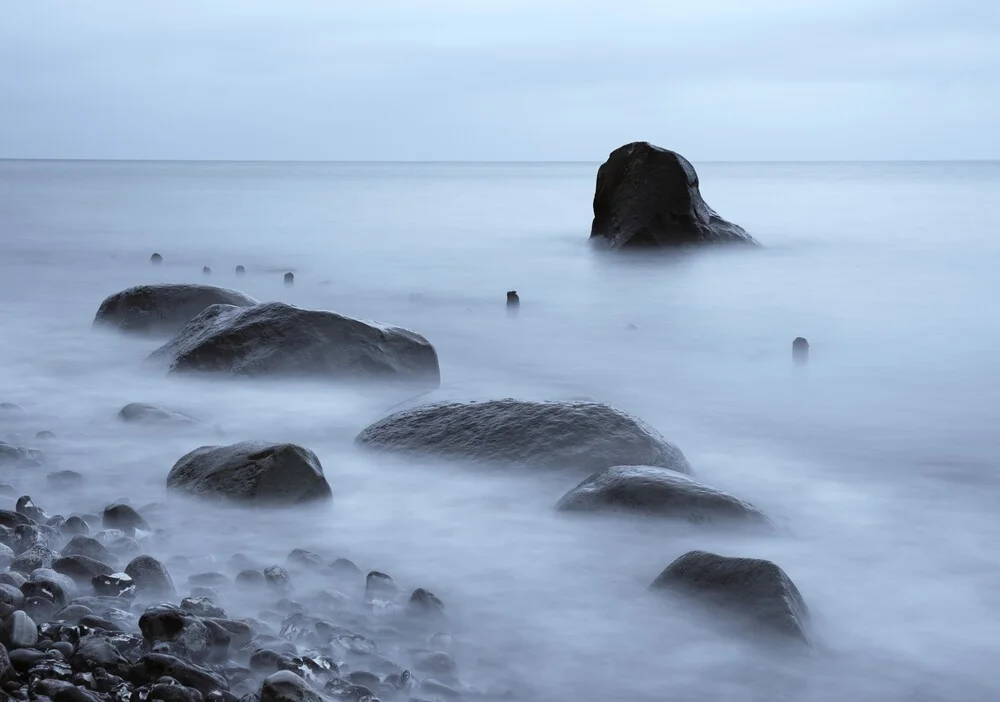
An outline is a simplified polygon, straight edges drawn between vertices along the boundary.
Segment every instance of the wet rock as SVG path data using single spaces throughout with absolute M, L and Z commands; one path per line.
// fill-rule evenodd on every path
M 55 552 L 43 545 L 35 545 L 25 551 L 13 559 L 9 567 L 13 571 L 21 572 L 27 575 L 39 568 L 47 568 L 51 566 L 54 561 L 58 556 Z
M 728 557 L 702 551 L 691 551 L 681 556 L 663 570 L 650 587 L 655 591 L 670 591 L 728 614 L 731 622 L 750 625 L 755 632 L 776 634 L 806 642 L 805 626 L 809 616 L 808 609 L 797 588 L 785 572 L 773 562 L 761 559 Z
M 372 571 L 367 575 L 366 582 L 365 596 L 367 600 L 393 600 L 398 598 L 401 592 L 399 587 L 389 575 L 376 571 Z
M 242 265 L 237 265 L 234 270 L 235 274 L 241 276 L 245 274 L 246 270 L 244 266 Z
M 20 555 L 34 547 L 39 546 L 48 550 L 59 542 L 60 536 L 57 531 L 46 525 L 22 525 L 14 528 L 12 547 L 15 552 Z
M 424 615 L 437 614 L 442 614 L 444 611 L 444 604 L 438 597 L 431 592 L 422 588 L 418 588 L 411 595 L 407 604 L 407 608 L 411 613 Z
M 0 629 L 0 640 L 8 650 L 33 647 L 38 640 L 38 629 L 34 621 L 23 610 L 17 610 L 6 617 Z
M 330 571 L 338 578 L 351 580 L 360 579 L 364 572 L 351 560 L 343 558 L 338 558 L 330 564 Z
M 148 686 L 147 693 L 145 698 L 146 702 L 203 702 L 204 698 L 200 692 L 194 689 L 183 686 L 174 682 L 175 683 L 159 683 Z
M 137 589 L 136 583 L 130 576 L 122 572 L 117 573 L 105 574 L 98 575 L 91 579 L 94 592 L 97 596 L 130 598 L 135 596 Z
M 344 679 L 353 684 L 359 686 L 364 687 L 370 690 L 375 694 L 378 694 L 381 686 L 381 679 L 376 675 L 372 673 L 364 671 L 352 671 L 346 675 Z
M 190 595 L 193 598 L 207 598 L 214 601 L 219 600 L 219 591 L 213 587 L 207 586 L 195 586 L 191 588 Z
M 249 569 L 240 572 L 235 579 L 235 584 L 240 587 L 246 589 L 253 589 L 263 587 L 267 582 L 264 574 L 261 570 Z
M 281 444 L 253 441 L 248 441 L 226 446 L 204 446 L 181 457 L 168 474 L 167 488 L 193 495 L 266 505 L 284 505 L 331 499 L 332 493 L 318 458 L 308 449 L 292 444 Z
M 95 537 L 99 541 L 113 554 L 126 558 L 130 558 L 140 553 L 141 549 L 137 541 L 120 530 L 114 529 L 107 529 L 98 533 Z
M 113 675 L 120 677 L 127 676 L 131 667 L 130 663 L 118 650 L 107 635 L 99 633 L 93 633 L 81 637 L 70 661 L 75 671 L 87 673 L 100 668 Z
M 291 551 L 288 556 L 286 561 L 289 567 L 304 571 L 321 569 L 324 565 L 322 557 L 308 550 L 298 548 Z
M 272 674 L 263 681 L 259 694 L 259 702 L 325 702 L 320 694 L 312 690 L 302 678 L 290 671 L 283 670 Z
M 230 637 L 231 647 L 238 649 L 244 647 L 252 641 L 255 635 L 254 630 L 248 622 L 236 620 L 226 618 L 224 613 L 222 617 L 205 616 L 204 620 L 209 621 L 221 627 L 227 631 Z
M 153 253 L 150 258 L 151 263 L 156 264 L 160 264 L 163 262 L 163 258 L 161 254 L 157 253 Z
M 164 676 L 172 677 L 185 686 L 199 690 L 202 694 L 206 695 L 218 690 L 227 690 L 228 686 L 224 678 L 209 670 L 167 654 L 152 653 L 143 656 L 131 669 L 129 673 L 129 680 L 136 685 L 144 685 L 159 679 Z
M 766 517 L 752 505 L 722 491 L 705 485 L 669 469 L 650 466 L 614 466 L 593 474 L 567 493 L 556 505 L 558 510 L 591 512 L 614 511 L 625 511 L 686 520 L 698 523 L 730 521 L 760 524 L 768 524 Z
M 160 561 L 148 555 L 142 555 L 133 559 L 123 571 L 135 581 L 137 595 L 154 599 L 162 598 L 169 599 L 175 596 L 176 592 L 173 582 L 168 571 Z
M 810 348 L 809 343 L 804 337 L 798 337 L 793 340 L 792 349 L 793 359 L 796 364 L 803 365 L 807 364 L 809 359 L 809 352 Z
M 180 608 L 185 611 L 199 617 L 205 617 L 225 619 L 227 615 L 224 609 L 216 604 L 208 598 L 193 598 L 189 597 L 182 600 L 180 604 Z
M 257 301 L 239 292 L 213 286 L 194 284 L 159 284 L 132 287 L 107 297 L 100 306 L 95 317 L 94 326 L 112 328 L 125 332 L 161 335 L 175 334 L 206 308 L 219 304 L 238 308 L 256 305 Z
M 0 569 L 6 569 L 14 559 L 16 555 L 14 551 L 7 544 L 0 543 Z
M 443 402 L 400 411 L 369 426 L 357 438 L 358 443 L 376 449 L 438 455 L 458 459 L 515 464 L 535 468 L 571 469 L 591 472 L 615 465 L 649 465 L 665 467 L 681 473 L 691 473 L 691 467 L 681 451 L 640 420 L 610 406 L 590 401 L 561 401 L 541 402 L 506 399 L 477 402 Z
M 267 586 L 272 590 L 279 593 L 287 593 L 292 590 L 292 586 L 290 576 L 284 568 L 274 565 L 264 569 L 263 573 Z
M 28 525 L 33 523 L 32 519 L 18 511 L 0 510 L 0 527 L 4 527 L 12 529 L 20 525 Z M 20 499 L 17 501 L 20 503 Z
M 121 503 L 115 503 L 106 507 L 102 516 L 102 524 L 105 529 L 119 530 L 127 534 L 137 529 L 145 531 L 151 531 L 151 527 L 141 515 L 130 505 Z
M 30 616 L 33 620 L 46 622 L 52 619 L 55 612 L 56 608 L 52 602 L 45 598 L 37 596 L 32 596 L 26 598 L 22 606 L 23 611 Z
M 0 413 L 5 413 L 16 414 L 25 412 L 24 408 L 14 403 L 8 402 L 0 402 Z
M 338 380 L 374 380 L 406 382 L 425 387 L 438 387 L 440 379 L 437 355 L 432 345 L 422 336 L 404 329 L 357 320 L 327 311 L 304 310 L 277 301 L 250 307 L 215 305 L 198 315 L 171 341 L 153 353 L 150 358 L 168 363 L 171 373 L 208 372 L 239 376 L 270 377 L 306 376 Z
M 30 598 L 39 597 L 47 600 L 59 609 L 65 607 L 71 598 L 72 591 L 68 594 L 62 583 L 54 580 L 41 578 L 35 579 L 33 578 L 21 586 L 21 591 L 25 598 Z
M 124 631 L 122 624 L 105 618 L 94 615 L 89 615 L 81 617 L 78 625 L 84 626 L 90 629 L 99 630 L 110 633 Z
M 428 695 L 435 699 L 452 700 L 461 699 L 462 695 L 460 691 L 438 680 L 431 678 L 427 678 L 422 681 L 419 688 L 421 693 Z
M 77 535 L 88 535 L 90 531 L 89 526 L 83 519 L 77 516 L 70 516 L 60 525 L 59 530 L 62 535 L 67 536 L 71 538 Z
M 79 585 L 91 586 L 94 577 L 113 574 L 114 568 L 96 559 L 82 555 L 70 555 L 55 559 L 51 566 L 54 571 L 68 576 Z
M 46 477 L 50 486 L 57 489 L 63 490 L 78 487 L 83 484 L 85 480 L 83 475 L 78 472 L 70 470 L 64 470 L 48 473 Z
M 750 235 L 740 227 L 723 219 L 707 205 L 700 194 L 698 177 L 693 166 L 680 154 L 643 142 L 634 142 L 615 149 L 598 171 L 593 207 L 594 215 L 590 239 L 603 241 L 612 249 L 634 249 L 714 243 L 756 243 Z
M 20 589 L 10 584 L 4 583 L 0 585 L 0 604 L 9 606 L 16 610 L 21 607 L 25 599 L 24 595 Z
M 290 285 L 294 284 L 294 274 L 290 272 L 286 272 L 284 276 L 284 281 L 285 285 Z
M 0 573 L 0 584 L 4 584 L 13 586 L 20 590 L 20 587 L 28 580 L 28 576 L 26 574 L 14 571 L 9 571 L 4 573 Z
M 212 271 L 212 269 L 211 268 L 207 266 L 203 266 L 203 267 L 202 271 L 204 275 L 211 275 Z
M 88 607 L 82 605 L 70 604 L 62 610 L 56 613 L 56 619 L 67 622 L 72 625 L 78 624 L 84 617 L 93 616 L 93 611 Z
M 7 465 L 14 465 L 21 461 L 22 455 L 20 449 L 0 440 L 0 466 Z
M 171 605 L 164 604 L 148 608 L 139 619 L 139 628 L 147 645 L 166 644 L 170 652 L 189 658 L 202 659 L 207 656 L 213 641 L 213 634 L 201 619 Z
M 255 674 L 266 676 L 280 670 L 294 671 L 299 668 L 293 656 L 287 653 L 282 653 L 265 648 L 261 648 L 254 651 L 250 657 L 248 665 L 250 670 Z
M 357 685 L 343 678 L 337 678 L 328 682 L 324 687 L 324 693 L 330 698 L 339 702 L 360 702 L 373 699 L 373 691 L 366 687 Z
M 80 555 L 104 563 L 115 563 L 117 559 L 102 543 L 95 538 L 83 535 L 77 535 L 70 540 L 62 550 L 60 554 L 64 557 Z
M 125 422 L 152 425 L 193 425 L 198 423 L 197 419 L 186 414 L 162 407 L 144 403 L 130 403 L 122 408 L 118 415 L 119 419 Z

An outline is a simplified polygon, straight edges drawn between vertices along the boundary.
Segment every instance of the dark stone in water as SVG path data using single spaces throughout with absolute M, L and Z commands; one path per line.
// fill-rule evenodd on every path
M 52 431 L 46 430 L 41 430 L 36 433 L 36 438 L 40 440 L 51 440 L 55 439 L 55 435 Z
M 263 681 L 259 694 L 259 702 L 325 702 L 322 696 L 311 689 L 301 677 L 290 671 L 283 670 L 272 674 Z
M 0 586 L 0 604 L 8 605 L 16 609 L 20 608 L 23 603 L 25 598 L 23 593 L 19 588 L 7 583 L 2 583 Z
M 23 611 L 36 621 L 47 621 L 51 620 L 56 610 L 55 606 L 49 599 L 38 596 L 26 597 L 22 607 Z
M 61 550 L 61 555 L 65 557 L 78 555 L 87 557 L 103 563 L 113 563 L 118 559 L 99 541 L 95 538 L 83 535 L 77 535 L 71 539 L 67 545 Z
M 298 667 L 293 656 L 286 653 L 282 653 L 264 648 L 254 651 L 249 660 L 249 669 L 259 675 L 269 675 L 274 672 L 281 670 L 296 671 Z
M 174 683 L 156 683 L 145 688 L 147 692 L 145 698 L 146 702 L 203 702 L 204 698 L 202 694 L 197 690 Z
M 235 267 L 235 271 L 236 275 L 244 275 L 246 272 L 246 268 L 242 265 L 238 265 Z
M 25 583 L 21 587 L 21 591 L 25 598 L 32 598 L 36 597 L 44 599 L 60 609 L 66 606 L 70 598 L 68 596 L 62 584 L 53 580 L 45 579 L 32 579 Z
M 28 525 L 32 524 L 32 520 L 30 518 L 18 511 L 0 510 L 0 527 L 15 528 L 20 525 Z
M 252 641 L 255 635 L 254 629 L 245 621 L 227 619 L 224 614 L 222 618 L 207 616 L 206 619 L 225 629 L 229 633 L 232 646 L 238 649 L 244 647 Z
M 79 672 L 91 672 L 98 668 L 102 669 L 113 675 L 121 677 L 127 676 L 131 667 L 130 663 L 116 648 L 109 637 L 100 633 L 93 633 L 80 638 L 71 661 L 74 669 Z
M 65 470 L 48 473 L 46 477 L 49 484 L 53 487 L 59 489 L 65 489 L 77 487 L 83 484 L 84 480 L 84 476 L 78 472 L 70 470 Z
M 55 559 L 52 564 L 52 569 L 71 578 L 78 584 L 91 585 L 94 578 L 101 575 L 109 575 L 115 571 L 112 567 L 96 559 L 81 555 L 71 555 Z
M 290 552 L 286 560 L 287 563 L 290 568 L 296 568 L 302 570 L 320 570 L 324 565 L 324 561 L 319 555 L 304 549 L 296 548 Z
M 285 285 L 290 285 L 294 284 L 294 273 L 289 272 L 284 275 L 284 281 Z
M 92 580 L 92 585 L 96 596 L 117 597 L 129 598 L 135 596 L 137 587 L 135 582 L 130 576 L 125 573 L 114 573 L 110 574 L 102 574 L 95 576 Z
M 150 258 L 151 263 L 156 264 L 161 264 L 163 260 L 162 254 L 157 253 L 153 253 Z
M 16 571 L 28 575 L 35 570 L 39 568 L 49 568 L 57 557 L 58 555 L 44 545 L 36 544 L 19 555 L 12 561 L 9 567 L 11 571 Z
M 134 508 L 129 505 L 120 503 L 115 503 L 105 508 L 102 517 L 102 524 L 105 529 L 114 529 L 121 530 L 128 533 L 133 530 L 139 529 L 145 531 L 151 531 L 151 527 L 146 521 Z
M 345 676 L 346 681 L 358 686 L 364 687 L 370 690 L 375 694 L 378 694 L 381 684 L 381 679 L 376 675 L 372 673 L 364 671 L 352 671 Z
M 591 239 L 604 240 L 612 249 L 663 247 L 729 242 L 755 244 L 754 239 L 742 228 L 723 219 L 705 203 L 700 193 L 698 176 L 693 166 L 680 154 L 643 142 L 634 142 L 616 149 L 598 170 L 594 200 Z
M 122 408 L 118 415 L 119 419 L 125 422 L 152 425 L 173 425 L 180 426 L 197 424 L 198 420 L 186 414 L 158 406 L 144 403 L 130 403 Z
M 207 266 L 204 266 L 202 271 L 204 275 L 210 275 L 212 272 L 211 268 Z
M 174 335 L 206 308 L 219 304 L 236 307 L 256 306 L 257 301 L 237 291 L 212 286 L 196 284 L 159 284 L 133 287 L 111 295 L 104 300 L 97 311 L 94 322 L 95 327 L 111 327 L 124 332 L 161 335 Z
M 228 690 L 228 685 L 224 678 L 211 671 L 167 654 L 151 653 L 142 657 L 131 669 L 128 678 L 134 685 L 144 685 L 159 679 L 164 676 L 172 677 L 185 686 L 199 690 L 204 696 L 218 690 Z
M 17 610 L 6 617 L 0 629 L 0 640 L 8 650 L 33 647 L 38 640 L 38 631 L 37 626 L 30 616 L 22 610 Z
M 60 532 L 65 536 L 86 535 L 90 533 L 89 525 L 81 518 L 77 516 L 70 516 L 59 527 Z
M 443 402 L 400 411 L 372 424 L 358 435 L 357 443 L 376 449 L 438 455 L 457 459 L 516 464 L 533 468 L 571 469 L 590 472 L 616 465 L 655 465 L 690 474 L 692 469 L 681 451 L 640 420 L 610 406 L 590 401 L 560 401 L 542 402 L 505 399 L 479 402 Z
M 264 569 L 263 574 L 266 582 L 269 588 L 276 592 L 286 594 L 292 590 L 292 585 L 290 577 L 287 571 L 280 566 L 273 565 Z
M 672 470 L 650 466 L 615 466 L 593 474 L 567 493 L 556 505 L 557 510 L 594 512 L 609 511 L 625 511 L 686 520 L 696 523 L 731 521 L 759 524 L 768 524 L 767 518 L 753 506 L 729 494 L 702 484 Z
M 116 632 L 123 631 L 122 626 L 117 623 L 105 618 L 99 617 L 95 615 L 89 615 L 80 618 L 79 625 L 84 626 L 90 629 L 100 630 L 108 632 Z
M 318 458 L 311 450 L 292 444 L 278 444 L 254 441 L 247 441 L 227 446 L 204 446 L 181 457 L 168 474 L 167 488 L 199 496 L 268 505 L 285 505 L 331 499 L 332 493 Z
M 808 341 L 802 337 L 797 337 L 793 342 L 792 347 L 793 359 L 796 364 L 803 365 L 808 363 L 810 346 Z
M 235 585 L 245 588 L 252 588 L 263 587 L 266 583 L 265 575 L 262 571 L 253 569 L 242 570 L 235 579 Z
M 211 600 L 207 598 L 193 598 L 189 597 L 182 600 L 180 604 L 181 609 L 194 615 L 200 617 L 205 617 L 225 619 L 227 615 L 226 611 Z
M 136 591 L 139 596 L 155 599 L 168 599 L 176 596 L 176 590 L 168 571 L 160 561 L 148 555 L 140 555 L 132 560 L 123 571 L 135 581 Z
M 171 651 L 188 658 L 203 658 L 207 656 L 214 637 L 204 622 L 199 618 L 171 605 L 162 604 L 148 608 L 139 619 L 139 627 L 147 646 L 151 647 L 156 644 L 168 644 Z
M 83 605 L 71 604 L 56 614 L 56 618 L 60 621 L 65 621 L 72 625 L 79 623 L 85 617 L 93 616 L 93 610 Z
M 425 672 L 440 675 L 453 675 L 457 668 L 457 666 L 452 656 L 445 652 L 441 651 L 429 651 L 416 654 L 413 658 L 413 664 L 415 669 Z
M 437 614 L 444 612 L 444 604 L 438 597 L 431 592 L 422 588 L 418 588 L 411 595 L 408 602 L 408 609 L 413 612 L 423 614 Z
M 367 576 L 366 581 L 365 596 L 367 600 L 394 600 L 398 598 L 400 593 L 400 588 L 389 575 L 376 571 L 371 571 Z
M 518 311 L 520 306 L 520 300 L 517 291 L 512 290 L 507 292 L 506 297 L 506 306 L 509 313 L 514 313 Z
M 691 551 L 681 556 L 663 570 L 650 587 L 654 590 L 671 591 L 727 613 L 752 624 L 754 631 L 780 635 L 805 642 L 807 638 L 804 629 L 809 616 L 808 608 L 795 585 L 785 572 L 773 562 L 761 559 L 728 557 L 702 551 Z
M 406 382 L 436 388 L 441 380 L 436 350 L 424 337 L 405 329 L 353 319 L 333 312 L 301 309 L 278 301 L 252 306 L 213 305 L 197 316 L 169 342 L 151 354 L 150 359 L 166 361 L 171 373 L 192 372 L 224 373 L 229 376 L 276 377 L 315 377 L 333 380 L 373 380 Z

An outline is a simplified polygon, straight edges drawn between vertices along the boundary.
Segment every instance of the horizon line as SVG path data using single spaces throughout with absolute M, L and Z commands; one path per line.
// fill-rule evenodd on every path
M 218 164 L 293 164 L 316 165 L 361 164 L 406 165 L 588 165 L 599 164 L 604 161 L 578 160 L 449 160 L 336 159 L 330 160 L 306 159 L 210 159 L 128 158 L 52 158 L 0 157 L 0 162 L 139 163 Z M 732 160 L 718 159 L 697 160 L 696 163 L 713 164 L 908 164 L 983 163 L 1000 163 L 1000 158 L 943 158 L 935 159 L 761 159 Z

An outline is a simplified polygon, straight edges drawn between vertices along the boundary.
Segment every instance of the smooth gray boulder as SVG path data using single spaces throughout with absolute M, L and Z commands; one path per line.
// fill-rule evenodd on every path
M 729 557 L 702 551 L 691 551 L 681 556 L 664 569 L 650 586 L 653 590 L 674 592 L 706 606 L 720 610 L 731 618 L 733 624 L 749 625 L 755 633 L 783 637 L 805 642 L 807 638 L 805 628 L 809 618 L 809 611 L 798 589 L 786 573 L 773 562 L 761 559 Z
M 258 696 L 259 702 L 324 702 L 326 698 L 310 688 L 304 679 L 289 670 L 281 670 L 270 675 L 262 682 Z
M 154 425 L 190 425 L 197 424 L 198 420 L 186 414 L 158 406 L 144 403 L 130 403 L 122 408 L 118 414 L 119 419 L 123 422 Z
M 598 171 L 593 206 L 594 215 L 590 240 L 602 240 L 614 249 L 675 246 L 725 242 L 755 244 L 755 240 L 742 228 L 720 217 L 703 199 L 700 193 L 698 175 L 690 162 L 678 153 L 643 142 L 633 142 L 614 150 Z
M 294 444 L 247 441 L 225 446 L 203 446 L 181 457 L 167 475 L 167 488 L 192 495 L 265 505 L 285 505 L 332 499 L 332 493 L 318 458 L 312 451 Z
M 238 291 L 208 285 L 190 284 L 155 284 L 135 286 L 109 296 L 102 302 L 95 316 L 94 326 L 114 328 L 124 332 L 159 335 L 172 335 L 178 332 L 197 315 L 208 307 L 218 304 L 245 307 L 258 304 L 256 300 Z
M 592 472 L 607 467 L 627 464 L 661 466 L 683 473 L 692 473 L 690 465 L 681 451 L 640 420 L 608 405 L 589 401 L 534 401 L 505 399 L 499 400 L 437 403 L 400 411 L 374 423 L 361 432 L 356 440 L 359 444 L 377 449 L 427 454 L 450 458 Z
M 752 505 L 722 491 L 705 485 L 675 471 L 657 466 L 614 466 L 592 474 L 560 499 L 556 506 L 558 510 L 595 512 L 610 511 L 624 511 L 686 520 L 696 523 L 710 523 L 726 521 L 745 522 L 764 525 L 769 523 L 766 517 Z
M 378 380 L 414 383 L 423 387 L 437 387 L 441 380 L 436 350 L 424 337 L 405 329 L 353 319 L 333 312 L 301 309 L 278 301 L 250 307 L 215 305 L 204 310 L 169 342 L 151 354 L 150 360 L 165 362 L 172 373 L 199 372 L 261 377 L 315 377 L 333 380 Z

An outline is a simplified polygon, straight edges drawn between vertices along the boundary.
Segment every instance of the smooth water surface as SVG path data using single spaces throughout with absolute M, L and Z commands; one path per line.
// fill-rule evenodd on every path
M 765 247 L 650 257 L 607 256 L 587 246 L 596 164 L 302 164 L 30 162 L 0 161 L 0 400 L 23 405 L 26 415 L 0 417 L 0 434 L 53 430 L 58 438 L 45 448 L 58 467 L 87 474 L 86 488 L 67 495 L 46 487 L 43 473 L 3 478 L 50 511 L 92 511 L 123 495 L 137 504 L 163 500 L 165 475 L 178 457 L 199 445 L 252 438 L 301 442 L 318 453 L 335 491 L 334 505 L 314 512 L 244 513 L 179 503 L 170 553 L 226 559 L 237 550 L 280 561 L 293 546 L 345 557 L 441 595 L 453 617 L 461 676 L 472 685 L 511 687 L 537 700 L 982 700 L 1000 697 L 995 661 L 1000 650 L 1000 526 L 996 428 L 1000 419 L 1000 335 L 992 305 L 1000 289 L 1000 220 L 995 206 L 1000 164 L 697 164 L 708 204 L 752 233 Z M 565 517 L 551 507 L 582 475 L 503 473 L 364 453 L 351 443 L 357 432 L 405 397 L 317 383 L 245 384 L 164 378 L 142 366 L 156 342 L 93 332 L 92 317 L 103 297 L 131 284 L 206 280 L 255 295 L 410 327 L 435 343 L 442 361 L 442 397 L 595 398 L 640 415 L 683 449 L 702 480 L 756 504 L 782 527 L 774 536 L 711 531 L 645 519 Z M 731 640 L 702 618 L 646 593 L 647 584 L 674 558 L 693 548 L 774 559 L 794 579 L 813 612 L 814 653 L 792 657 Z M 114 415 L 133 400 L 162 404 L 203 418 L 206 429 L 169 434 L 123 426 Z M 792 367 L 790 341 L 801 334 L 813 344 L 808 368 Z M 519 290 L 521 314 L 509 319 L 503 301 L 507 290 Z M 286 270 L 297 275 L 293 288 L 281 283 Z M 154 250 L 165 257 L 162 267 L 148 263 Z

